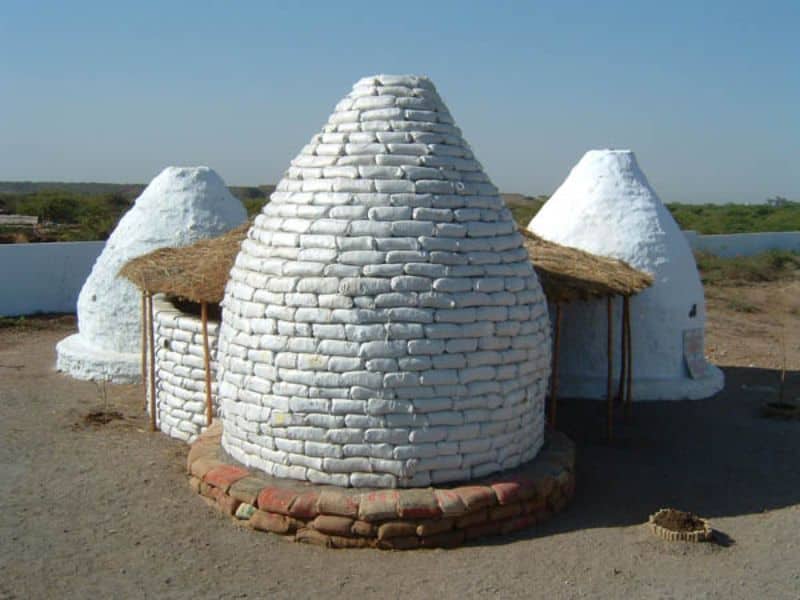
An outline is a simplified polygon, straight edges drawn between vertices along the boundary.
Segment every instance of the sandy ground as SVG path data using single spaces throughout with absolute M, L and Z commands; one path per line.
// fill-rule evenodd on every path
M 618 425 L 619 439 L 611 445 L 602 441 L 602 410 L 596 402 L 563 401 L 560 424 L 579 444 L 578 493 L 569 509 L 536 531 L 453 550 L 397 552 L 330 550 L 296 544 L 242 528 L 216 513 L 190 492 L 182 467 L 187 447 L 162 435 L 146 433 L 140 387 L 108 386 L 107 403 L 126 417 L 105 425 L 85 425 L 83 416 L 104 404 L 101 388 L 54 373 L 54 344 L 75 329 L 71 320 L 51 321 L 40 327 L 0 329 L 0 598 L 303 598 L 308 597 L 499 598 L 800 598 L 800 423 L 760 418 L 760 403 L 775 396 L 781 357 L 775 350 L 786 326 L 790 368 L 786 394 L 800 397 L 800 319 L 789 302 L 774 304 L 778 291 L 768 287 L 737 289 L 735 293 L 762 312 L 744 313 L 729 306 L 730 290 L 711 289 L 709 351 L 725 369 L 728 384 L 719 396 L 705 401 L 636 404 L 632 423 Z M 720 543 L 696 545 L 658 541 L 641 524 L 661 506 L 675 506 L 711 518 Z
M 708 287 L 706 293 L 708 315 L 706 344 L 708 356 L 717 364 L 724 365 L 781 369 L 785 357 L 787 370 L 800 371 L 800 280 L 754 286 Z

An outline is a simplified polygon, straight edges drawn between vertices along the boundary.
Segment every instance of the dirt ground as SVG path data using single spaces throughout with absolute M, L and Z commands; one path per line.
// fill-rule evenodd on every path
M 777 302 L 784 290 L 769 286 L 709 290 L 709 353 L 727 374 L 726 389 L 714 398 L 692 402 L 636 404 L 632 423 L 618 423 L 618 440 L 611 445 L 602 440 L 602 408 L 597 402 L 563 401 L 560 425 L 579 445 L 578 489 L 575 501 L 565 512 L 534 531 L 452 550 L 400 552 L 329 550 L 296 544 L 237 526 L 208 507 L 190 491 L 183 469 L 187 446 L 146 430 L 139 386 L 110 386 L 105 390 L 54 372 L 54 344 L 74 330 L 73 320 L 63 319 L 0 329 L 0 598 L 303 598 L 307 597 L 468 598 L 800 598 L 800 423 L 760 418 L 759 406 L 776 395 L 784 330 L 788 356 L 787 397 L 800 397 L 800 319 L 789 295 Z M 709 517 L 718 533 L 718 543 L 696 545 L 657 540 L 642 524 L 651 512 L 668 505 Z M 103 425 L 86 424 L 84 415 L 105 404 L 125 417 Z
M 708 314 L 706 347 L 708 355 L 713 362 L 723 366 L 755 367 L 781 369 L 785 355 L 787 370 L 800 371 L 800 281 L 766 283 L 758 285 L 724 287 L 714 286 L 705 288 Z

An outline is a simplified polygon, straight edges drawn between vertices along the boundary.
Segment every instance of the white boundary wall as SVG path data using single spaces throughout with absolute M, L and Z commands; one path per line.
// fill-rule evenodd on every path
M 39 312 L 75 313 L 78 293 L 105 245 L 104 241 L 85 242 L 32 243 L 20 244 L 0 244 L 0 316 L 28 315 Z
M 54 312 L 75 313 L 78 294 L 95 261 L 105 246 L 105 241 L 86 242 L 33 243 L 19 244 L 0 244 L 0 316 L 28 315 L 38 312 Z M 684 231 L 692 249 L 727 257 L 739 255 L 748 256 L 775 249 L 800 252 L 800 231 L 732 234 L 702 235 L 692 231 Z
M 685 230 L 684 234 L 693 250 L 707 252 L 721 257 L 750 256 L 772 250 L 784 250 L 800 252 L 800 231 L 727 234 L 702 235 L 694 231 Z

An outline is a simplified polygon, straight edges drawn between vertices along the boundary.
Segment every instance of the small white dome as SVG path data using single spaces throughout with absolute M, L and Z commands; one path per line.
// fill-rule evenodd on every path
M 57 368 L 79 379 L 105 379 L 117 382 L 131 382 L 140 380 L 141 311 L 139 290 L 131 283 L 117 275 L 127 261 L 162 247 L 176 247 L 188 245 L 202 239 L 217 236 L 239 225 L 247 219 L 246 212 L 240 201 L 231 195 L 220 176 L 209 167 L 166 167 L 146 188 L 114 229 L 81 290 L 77 305 L 79 333 L 62 340 L 57 347 L 58 357 Z
M 654 276 L 653 286 L 631 299 L 633 375 L 633 395 L 636 400 L 702 398 L 716 393 L 723 385 L 723 373 L 713 365 L 704 365 L 705 374 L 695 379 L 690 376 L 684 354 L 684 336 L 702 338 L 705 321 L 704 295 L 693 254 L 682 232 L 647 180 L 631 150 L 594 150 L 586 153 L 527 227 L 530 231 L 553 242 L 621 260 Z M 559 385 L 562 395 L 601 398 L 606 394 L 606 331 L 597 324 L 606 322 L 604 300 L 566 305 L 563 320 Z M 620 309 L 617 301 L 616 324 L 620 325 Z M 615 364 L 619 365 L 619 349 L 617 344 Z M 615 334 L 618 343 L 620 334 L 618 326 Z

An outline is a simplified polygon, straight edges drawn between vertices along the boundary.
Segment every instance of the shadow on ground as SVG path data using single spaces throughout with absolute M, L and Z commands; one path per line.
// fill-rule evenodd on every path
M 534 536 L 588 528 L 626 526 L 645 522 L 650 514 L 662 507 L 673 507 L 691 511 L 710 519 L 763 512 L 800 503 L 800 420 L 789 421 L 763 418 L 760 411 L 763 403 L 776 400 L 780 372 L 769 369 L 725 367 L 726 385 L 723 391 L 710 399 L 678 402 L 643 402 L 635 404 L 631 421 L 615 420 L 615 442 L 605 441 L 605 402 L 565 399 L 559 403 L 559 428 L 570 436 L 578 445 L 577 494 L 568 510 L 534 532 Z M 800 371 L 786 373 L 785 399 L 800 398 Z

